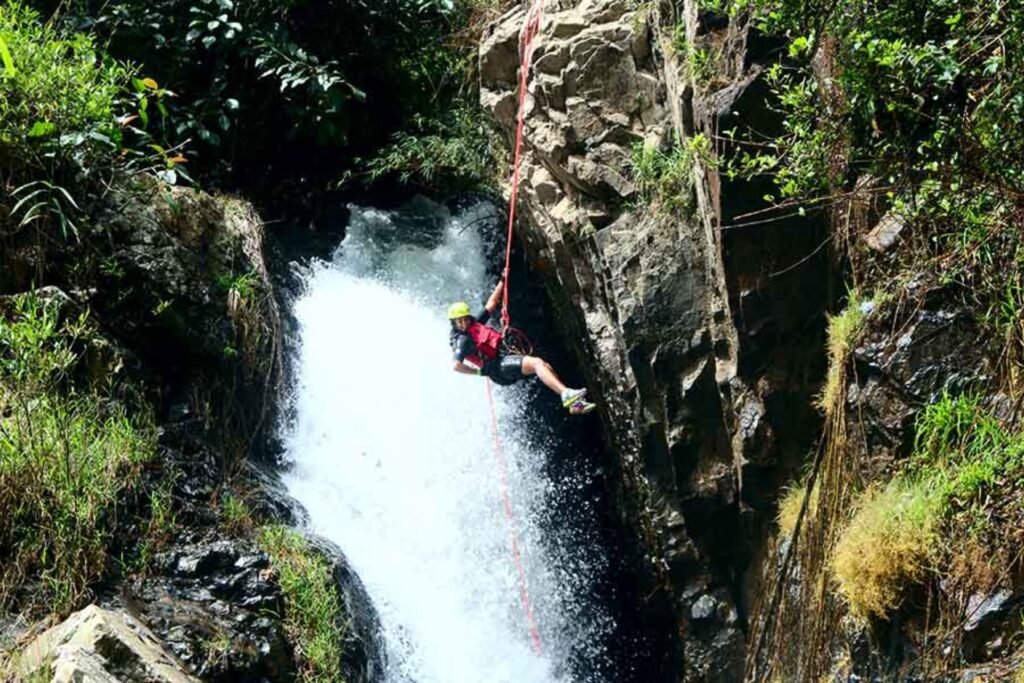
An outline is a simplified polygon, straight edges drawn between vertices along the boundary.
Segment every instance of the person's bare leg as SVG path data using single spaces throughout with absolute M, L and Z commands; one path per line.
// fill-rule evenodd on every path
M 542 383 L 561 397 L 566 387 L 558 377 L 550 364 L 540 358 L 531 356 L 527 356 L 523 358 L 522 369 L 522 373 L 527 376 L 535 374 Z

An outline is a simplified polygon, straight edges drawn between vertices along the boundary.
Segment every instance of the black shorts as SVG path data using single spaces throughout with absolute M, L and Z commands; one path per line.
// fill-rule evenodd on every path
M 486 364 L 484 370 L 484 374 L 497 384 L 505 386 L 512 385 L 524 378 L 522 371 L 522 367 L 524 356 L 520 355 L 504 355 Z

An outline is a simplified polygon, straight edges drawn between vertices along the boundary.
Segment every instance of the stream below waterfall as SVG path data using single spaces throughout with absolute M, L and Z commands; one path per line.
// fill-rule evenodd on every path
M 387 683 L 493 683 L 644 681 L 640 669 L 648 645 L 636 628 L 636 598 L 617 594 L 622 569 L 610 531 L 599 460 L 584 435 L 601 431 L 598 416 L 568 419 L 555 396 L 534 381 L 494 390 L 515 524 L 544 652 L 538 657 L 532 650 L 510 546 L 509 521 L 504 514 L 484 380 L 452 372 L 445 310 L 451 301 L 465 299 L 477 310 L 494 283 L 501 218 L 494 206 L 483 202 L 452 211 L 421 198 L 396 211 L 351 207 L 343 241 L 330 260 L 311 264 L 293 311 L 298 324 L 291 422 L 284 435 L 290 468 L 284 479 L 290 492 L 308 511 L 311 530 L 339 545 L 364 584 L 379 617 Z M 518 295 L 525 296 L 525 273 L 515 273 L 512 284 L 514 318 Z

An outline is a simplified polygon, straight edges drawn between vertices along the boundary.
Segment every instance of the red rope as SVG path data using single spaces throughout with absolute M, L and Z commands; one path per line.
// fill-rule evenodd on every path
M 534 49 L 534 40 L 539 32 L 543 11 L 544 0 L 533 0 L 526 17 L 520 38 L 520 53 L 519 86 L 517 124 L 513 158 L 512 180 L 508 221 L 505 266 L 503 273 L 504 292 L 501 317 L 503 327 L 508 327 L 510 320 L 508 311 L 509 291 L 509 276 L 514 224 L 520 178 L 520 165 L 524 128 L 527 88 Z
M 505 515 L 508 522 L 513 559 L 517 571 L 519 584 L 521 605 L 526 616 L 533 650 L 539 657 L 542 653 L 540 636 L 530 598 L 526 573 L 519 547 L 519 542 L 517 530 L 507 483 L 506 463 L 499 435 L 496 410 L 491 387 L 491 381 L 486 379 L 487 394 L 491 412 L 491 423 L 497 461 L 499 469 L 499 488 Z
M 508 285 L 515 213 L 520 177 L 519 171 L 524 129 L 526 93 L 535 40 L 539 31 L 544 0 L 533 0 L 526 17 L 520 38 L 520 64 L 518 114 L 513 160 L 512 179 L 505 260 L 503 275 L 504 289 L 502 300 L 501 320 L 503 329 L 509 329 L 510 318 L 508 310 L 509 292 Z M 496 457 L 500 475 L 499 486 L 504 512 L 509 525 L 511 550 L 518 577 L 521 605 L 527 620 L 533 651 L 539 657 L 542 653 L 540 635 L 529 594 L 527 577 L 520 550 L 517 530 L 507 483 L 506 464 L 498 429 L 497 415 L 489 378 L 486 385 L 491 414 L 491 421 Z

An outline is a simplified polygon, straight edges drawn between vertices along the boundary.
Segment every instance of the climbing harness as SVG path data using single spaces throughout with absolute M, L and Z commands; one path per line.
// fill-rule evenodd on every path
M 510 326 L 506 326 L 502 334 L 501 347 L 502 352 L 507 355 L 519 355 L 526 356 L 533 355 L 534 349 L 532 342 L 526 334 L 520 330 Z
M 514 153 L 505 260 L 503 275 L 504 291 L 501 315 L 502 331 L 502 348 L 508 352 L 529 355 L 532 351 L 532 346 L 525 334 L 511 326 L 508 309 L 509 293 L 509 276 L 514 223 L 519 181 L 519 171 L 524 127 L 526 92 L 534 48 L 534 40 L 538 35 L 541 22 L 544 0 L 532 0 L 526 16 L 520 38 L 520 67 L 518 113 Z M 505 516 L 509 526 L 511 550 L 518 577 L 521 605 L 526 618 L 533 651 L 539 657 L 542 653 L 540 635 L 529 594 L 527 577 L 520 548 L 519 539 L 507 483 L 507 468 L 499 433 L 497 415 L 490 378 L 486 382 L 486 390 L 491 413 L 491 424 L 497 462 L 499 470 L 499 489 Z

